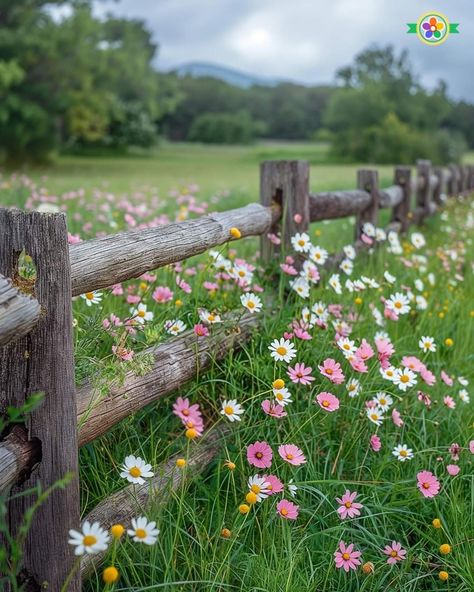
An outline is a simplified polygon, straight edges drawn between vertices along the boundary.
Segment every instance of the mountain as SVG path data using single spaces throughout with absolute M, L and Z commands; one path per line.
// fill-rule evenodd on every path
M 256 85 L 273 87 L 284 81 L 282 80 L 261 77 L 236 70 L 215 64 L 200 62 L 190 62 L 170 70 L 180 76 L 184 76 L 189 75 L 195 77 L 210 77 L 222 80 L 234 86 L 246 88 Z

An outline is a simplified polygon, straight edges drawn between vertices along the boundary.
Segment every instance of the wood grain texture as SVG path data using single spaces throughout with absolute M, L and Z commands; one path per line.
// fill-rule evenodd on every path
M 200 441 L 191 444 L 190 452 L 185 469 L 177 469 L 176 464 L 177 456 L 172 457 L 165 463 L 159 466 L 155 471 L 155 476 L 140 486 L 131 485 L 112 495 L 97 505 L 84 519 L 93 522 L 98 521 L 104 527 L 108 529 L 114 524 L 120 523 L 127 527 L 131 527 L 131 519 L 146 514 L 147 503 L 152 502 L 155 509 L 160 505 L 165 504 L 172 494 L 183 484 L 186 479 L 195 478 L 206 469 L 220 451 L 224 437 L 229 430 L 221 428 L 211 428 Z M 85 578 L 101 563 L 105 554 L 100 554 L 84 556 L 81 565 L 81 572 Z
M 152 370 L 144 376 L 138 376 L 129 371 L 123 384 L 111 384 L 107 395 L 99 396 L 92 387 L 87 384 L 77 390 L 77 408 L 79 428 L 79 446 L 84 445 L 105 433 L 118 422 L 161 397 L 174 391 L 203 371 L 209 368 L 214 361 L 221 359 L 233 348 L 238 348 L 240 344 L 247 340 L 259 322 L 258 316 L 246 314 L 235 324 L 230 319 L 221 327 L 214 326 L 212 334 L 209 338 L 197 338 L 191 330 L 147 351 L 153 354 L 155 362 Z
M 126 280 L 139 277 L 145 272 L 197 255 L 231 240 L 230 230 L 233 226 L 239 229 L 243 237 L 257 235 L 267 232 L 280 214 L 279 207 L 267 208 L 255 203 L 244 207 L 220 213 L 211 214 L 192 220 L 139 230 L 133 230 L 86 241 L 70 246 L 72 292 L 73 296 L 107 287 Z
M 309 196 L 309 164 L 305 161 L 266 161 L 260 164 L 260 201 L 263 206 L 268 207 L 276 203 L 280 205 L 282 209 L 281 222 L 279 226 L 273 224 L 270 231 L 274 233 L 281 232 L 281 246 L 275 246 L 267 237 L 265 232 L 261 239 L 261 257 L 264 262 L 270 262 L 276 254 L 282 253 L 293 252 L 291 244 L 291 237 L 298 233 L 307 232 L 310 221 Z
M 349 216 L 356 215 L 365 210 L 371 204 L 371 197 L 369 193 L 363 190 L 323 192 L 310 194 L 310 216 L 311 222 L 332 219 L 343 218 Z
M 409 215 L 411 208 L 412 185 L 411 172 L 411 168 L 407 166 L 397 166 L 395 170 L 394 179 L 394 183 L 402 189 L 403 195 L 401 202 L 395 207 L 392 213 L 391 222 L 396 222 L 400 223 L 400 232 L 404 233 L 408 230 L 410 223 Z
M 39 440 L 29 440 L 26 429 L 22 426 L 16 424 L 0 444 L 0 493 L 5 491 L 23 477 L 28 475 L 36 464 L 41 460 L 41 446 Z
M 19 339 L 30 332 L 36 324 L 40 316 L 41 308 L 37 300 L 28 295 L 21 292 L 13 286 L 11 281 L 0 274 L 0 347 L 15 339 Z
M 18 257 L 23 250 L 31 256 L 37 272 L 34 294 L 44 312 L 35 328 L 26 336 L 0 349 L 0 413 L 9 405 L 21 405 L 31 393 L 43 392 L 45 396 L 41 405 L 28 416 L 26 425 L 30 439 L 39 438 L 42 450 L 42 461 L 25 483 L 12 489 L 12 494 L 18 494 L 40 482 L 43 489 L 48 488 L 71 471 L 76 476 L 65 489 L 53 492 L 36 512 L 24 546 L 24 571 L 29 587 L 47 585 L 49 590 L 59 590 L 75 559 L 68 543 L 68 530 L 79 524 L 79 509 L 77 428 L 77 415 L 75 399 L 69 252 L 65 214 L 45 214 L 15 210 L 0 209 L 0 274 L 14 278 L 17 271 Z M 11 531 L 15 533 L 26 510 L 36 498 L 26 495 L 9 502 L 8 520 Z M 71 583 L 70 592 L 80 592 L 80 576 Z
M 363 225 L 367 222 L 377 226 L 378 224 L 379 194 L 378 173 L 376 170 L 368 169 L 359 169 L 357 175 L 357 181 L 358 189 L 368 192 L 371 198 L 368 206 L 363 210 L 357 214 L 355 228 L 355 240 L 357 241 L 361 238 Z
M 404 195 L 403 189 L 400 185 L 396 184 L 384 189 L 379 190 L 379 208 L 384 208 L 391 209 L 396 207 L 402 202 Z
M 425 216 L 429 216 L 432 191 L 430 182 L 431 172 L 431 162 L 428 160 L 417 160 L 417 181 L 416 204 L 417 223 L 422 223 Z

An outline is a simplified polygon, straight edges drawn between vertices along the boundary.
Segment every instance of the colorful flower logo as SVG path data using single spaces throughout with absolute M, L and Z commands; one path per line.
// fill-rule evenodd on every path
M 437 12 L 430 12 L 421 16 L 416 23 L 408 23 L 408 33 L 416 33 L 419 39 L 424 43 L 428 45 L 438 45 L 446 41 L 450 33 L 458 33 L 458 23 L 454 24 L 450 24 L 446 16 Z

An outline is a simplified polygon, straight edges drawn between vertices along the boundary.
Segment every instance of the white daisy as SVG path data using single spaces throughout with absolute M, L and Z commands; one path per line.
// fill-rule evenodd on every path
M 337 341 L 337 345 L 343 353 L 345 357 L 352 356 L 355 352 L 357 348 L 354 341 L 353 341 L 346 337 L 342 338 Z
M 298 277 L 298 278 L 289 282 L 291 287 L 301 298 L 306 299 L 309 295 L 310 287 L 306 279 L 302 277 Z
M 342 289 L 340 281 L 340 277 L 339 274 L 332 274 L 328 281 L 329 286 L 331 286 L 337 294 L 341 294 L 342 293 Z
M 366 414 L 368 419 L 373 423 L 379 427 L 382 423 L 384 419 L 383 413 L 381 409 L 377 407 L 373 408 L 371 408 L 367 409 Z
M 278 403 L 279 404 L 284 407 L 285 406 L 293 401 L 291 398 L 291 394 L 286 387 L 284 387 L 280 389 L 273 389 L 273 393 L 275 398 Z
M 397 458 L 400 462 L 404 462 L 413 458 L 414 454 L 413 455 L 413 450 L 408 448 L 406 445 L 398 445 L 393 449 L 392 454 L 397 457 Z
M 235 400 L 224 400 L 222 404 L 222 408 L 220 414 L 224 415 L 230 422 L 238 421 L 242 420 L 241 419 L 240 415 L 242 415 L 244 411 L 243 407 Z
M 394 382 L 396 374 L 396 368 L 392 366 L 390 366 L 386 368 L 381 368 L 379 369 L 382 376 L 386 379 L 392 381 L 390 382 Z
M 418 249 L 423 247 L 426 243 L 424 236 L 421 233 L 417 232 L 413 232 L 411 236 L 411 241 L 414 247 Z
M 397 385 L 400 390 L 405 391 L 409 388 L 413 386 L 417 383 L 417 378 L 416 374 L 406 367 L 402 369 L 395 369 L 395 375 L 393 381 L 395 385 Z
M 169 320 L 165 322 L 165 329 L 168 333 L 173 335 L 177 335 L 183 332 L 186 328 L 185 323 L 180 320 Z
M 381 228 L 376 228 L 375 235 L 375 240 L 378 242 L 382 242 L 386 240 L 387 236 L 385 230 Z
M 469 384 L 469 380 L 462 376 L 458 376 L 457 379 L 459 383 L 463 386 L 468 386 Z
M 293 479 L 291 479 L 288 483 L 287 487 L 288 487 L 289 492 L 292 497 L 295 497 L 297 492 L 298 488 L 297 486 L 293 484 Z
M 261 477 L 256 474 L 248 479 L 248 486 L 249 490 L 256 494 L 257 498 L 257 502 L 261 502 L 261 501 L 269 496 L 271 492 L 269 488 L 269 483 L 265 479 L 265 477 Z
M 361 278 L 368 288 L 376 289 L 380 287 L 380 284 L 373 278 L 362 276 L 362 278 Z
M 343 260 L 339 266 L 339 268 L 343 271 L 348 275 L 351 275 L 353 271 L 354 263 L 353 265 L 353 261 L 347 258 Z
M 143 324 L 148 321 L 152 321 L 154 316 L 153 312 L 147 310 L 146 304 L 140 303 L 137 308 L 130 308 L 130 313 L 133 319 L 139 323 L 139 324 Z
M 460 399 L 465 403 L 469 403 L 470 401 L 470 397 L 468 391 L 465 389 L 461 389 L 458 394 Z
M 317 264 L 322 265 L 325 263 L 328 257 L 328 251 L 318 246 L 312 246 L 309 253 L 309 258 Z
M 154 521 L 148 522 L 147 518 L 142 516 L 137 518 L 132 518 L 132 528 L 127 530 L 128 535 L 133 538 L 133 541 L 149 545 L 155 544 L 160 531 L 156 526 L 156 522 Z
M 91 306 L 100 303 L 102 299 L 102 293 L 100 292 L 88 292 L 80 296 L 86 301 L 86 305 L 90 307 Z
M 417 278 L 414 283 L 416 289 L 421 292 L 424 290 L 424 285 L 422 280 L 418 278 Z
M 421 349 L 425 352 L 436 352 L 436 345 L 433 337 L 426 336 L 422 336 L 420 339 L 418 344 Z
M 310 311 L 311 310 L 307 307 L 303 307 L 301 317 L 303 321 L 304 322 L 308 324 L 310 328 L 314 327 L 314 326 L 316 322 L 316 315 Z
M 131 455 L 126 457 L 122 466 L 120 476 L 127 479 L 131 483 L 142 485 L 145 482 L 145 478 L 149 478 L 154 476 L 154 474 L 151 470 L 151 464 L 147 464 L 142 458 Z
M 396 277 L 391 274 L 387 271 L 384 272 L 384 277 L 386 281 L 390 284 L 394 284 L 396 281 Z
M 312 312 L 318 316 L 321 320 L 326 321 L 328 318 L 329 314 L 326 305 L 322 302 L 320 301 L 315 303 L 312 307 Z
M 109 534 L 102 528 L 98 522 L 94 522 L 92 525 L 86 520 L 82 526 L 82 531 L 77 531 L 73 529 L 69 530 L 69 544 L 76 546 L 74 553 L 78 556 L 85 554 L 83 553 L 94 554 L 106 550 L 110 539 Z
M 380 409 L 384 412 L 388 411 L 390 407 L 393 403 L 393 401 L 392 397 L 388 394 L 384 392 L 378 392 L 373 400 Z
M 353 246 L 351 245 L 347 245 L 343 247 L 344 254 L 345 254 L 347 258 L 352 260 L 355 259 L 356 255 L 356 252 Z
M 306 260 L 303 264 L 300 274 L 303 277 L 309 282 L 314 284 L 318 283 L 320 277 L 319 272 L 317 267 L 312 261 Z
M 376 230 L 375 226 L 371 223 L 369 222 L 365 222 L 362 228 L 362 231 L 365 235 L 369 237 L 374 238 L 376 234 Z
M 416 304 L 416 308 L 419 310 L 426 310 L 428 306 L 428 304 L 426 298 L 422 295 L 416 295 L 415 300 Z
M 385 303 L 386 307 L 393 311 L 398 315 L 407 314 L 410 310 L 409 302 L 409 298 L 404 294 L 399 291 L 388 298 Z
M 284 361 L 288 364 L 296 355 L 296 349 L 292 343 L 286 339 L 282 338 L 279 340 L 275 339 L 268 348 L 271 352 L 271 357 L 276 361 Z
M 241 295 L 240 299 L 242 304 L 250 313 L 259 312 L 262 308 L 262 304 L 261 300 L 258 296 L 253 293 L 246 293 Z
M 242 265 L 235 265 L 230 272 L 232 276 L 237 279 L 243 284 L 251 284 L 253 277 L 253 272 L 249 270 L 246 266 Z
M 207 311 L 209 310 L 203 309 L 199 309 L 198 312 L 200 320 L 205 323 L 210 324 L 214 324 L 222 322 L 222 320 L 219 314 L 212 312 Z
M 311 245 L 310 238 L 306 233 L 296 233 L 291 239 L 292 245 L 295 251 L 300 252 L 307 252 L 311 249 Z
M 346 388 L 348 392 L 349 397 L 354 398 L 352 397 L 356 397 L 360 392 L 360 388 L 361 389 L 359 380 L 354 378 L 351 378 L 346 384 Z

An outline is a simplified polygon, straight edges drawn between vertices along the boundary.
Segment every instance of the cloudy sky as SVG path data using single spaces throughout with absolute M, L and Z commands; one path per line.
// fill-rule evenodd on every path
M 289 79 L 306 83 L 333 82 L 335 69 L 349 63 L 355 54 L 371 44 L 394 44 L 398 49 L 407 48 L 416 70 L 426 85 L 433 86 L 440 77 L 447 80 L 451 96 L 474 100 L 474 43 L 474 0 L 317 0 L 97 0 L 96 9 L 100 15 L 108 12 L 143 19 L 159 44 L 160 50 L 157 66 L 161 69 L 168 69 L 192 61 L 211 62 L 261 76 Z M 415 22 L 420 15 L 431 10 L 436 10 L 445 14 L 450 22 L 460 23 L 460 35 L 451 35 L 444 44 L 436 47 L 427 46 L 419 41 L 415 35 L 407 35 L 406 22 Z

